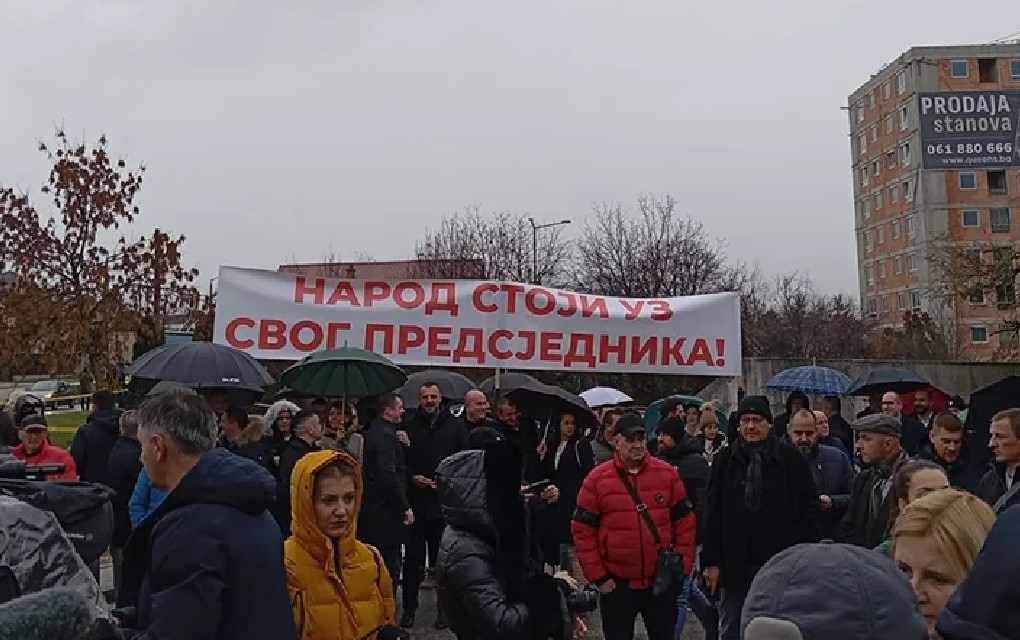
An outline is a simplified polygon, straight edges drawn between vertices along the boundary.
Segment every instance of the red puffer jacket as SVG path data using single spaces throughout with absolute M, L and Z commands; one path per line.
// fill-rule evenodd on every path
M 695 516 L 682 482 L 675 468 L 663 461 L 648 455 L 637 474 L 628 474 L 618 453 L 612 459 L 597 466 L 585 479 L 577 499 L 577 508 L 570 526 L 582 572 L 590 582 L 600 584 L 611 578 L 618 582 L 624 581 L 633 589 L 650 588 L 653 582 L 658 553 L 653 537 L 617 471 L 621 469 L 635 486 L 656 527 L 663 545 L 671 545 L 683 556 L 686 573 L 691 573 L 695 551 Z

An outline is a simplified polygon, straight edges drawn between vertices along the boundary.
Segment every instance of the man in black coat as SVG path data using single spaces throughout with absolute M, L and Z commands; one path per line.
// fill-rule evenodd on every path
M 933 420 L 928 442 L 921 450 L 918 457 L 937 463 L 945 471 L 951 486 L 973 492 L 978 481 L 977 470 L 964 455 L 964 428 L 958 417 L 951 413 L 937 414 Z
M 395 394 L 387 394 L 380 397 L 378 405 L 378 417 L 364 429 L 363 496 L 358 523 L 358 536 L 361 541 L 377 548 L 385 562 L 394 584 L 399 584 L 401 569 L 401 547 L 406 541 L 407 527 L 414 523 L 414 515 L 408 500 L 408 482 L 404 448 L 397 436 L 397 429 L 401 422 L 404 410 L 400 397 Z
M 111 451 L 108 460 L 108 485 L 114 492 L 111 502 L 114 518 L 114 526 L 111 544 L 111 554 L 113 563 L 115 590 L 119 590 L 122 581 L 123 551 L 132 529 L 129 513 L 128 505 L 142 467 L 140 459 L 141 446 L 137 438 L 138 423 L 136 411 L 127 411 L 120 417 L 120 434 Z
M 409 527 L 403 567 L 403 612 L 401 627 L 413 627 L 419 603 L 419 591 L 427 558 L 430 567 L 435 568 L 437 554 L 445 523 L 442 517 L 435 479 L 436 468 L 443 459 L 466 448 L 467 430 L 444 406 L 442 394 L 437 384 L 426 381 L 418 390 L 419 407 L 402 425 L 411 443 L 406 449 L 407 472 L 410 477 L 408 499 L 415 516 L 413 524 Z M 440 609 L 435 625 L 436 629 L 446 629 L 446 623 Z
M 867 468 L 856 476 L 851 491 L 850 503 L 840 526 L 840 541 L 858 546 L 873 549 L 883 541 L 888 534 L 896 499 L 891 490 L 892 480 L 896 472 L 910 458 L 901 445 L 902 424 L 895 417 L 882 413 L 866 415 L 851 424 L 857 435 L 856 448 Z
M 107 470 L 110 453 L 120 434 L 120 419 L 122 412 L 118 409 L 112 391 L 100 390 L 93 395 L 92 412 L 88 417 L 86 422 L 76 433 L 70 448 L 81 481 L 93 483 L 108 484 Z
M 290 537 L 291 513 L 291 478 L 295 465 L 304 455 L 319 449 L 317 443 L 323 434 L 323 426 L 317 413 L 305 409 L 292 418 L 292 436 L 282 450 L 279 463 L 279 475 L 277 479 L 277 496 L 274 515 L 285 538 Z
M 822 444 L 819 417 L 826 418 L 822 412 L 803 409 L 794 413 L 789 421 L 787 429 L 790 442 L 807 458 L 819 492 L 819 501 L 821 510 L 818 525 L 819 533 L 823 539 L 837 540 L 839 524 L 849 505 L 851 487 L 854 476 L 854 467 L 849 457 L 840 449 Z
M 900 439 L 901 447 L 909 457 L 918 455 L 929 440 L 928 430 L 916 417 L 904 415 L 902 401 L 898 393 L 890 391 L 883 394 L 881 399 L 882 413 L 896 419 L 900 425 Z
M 768 400 L 761 396 L 746 396 L 737 407 L 738 436 L 713 459 L 705 508 L 704 545 L 701 558 L 706 585 L 713 594 L 721 589 L 720 614 L 720 639 L 740 640 L 741 611 L 750 585 L 758 570 L 774 555 L 799 543 L 818 541 L 819 495 L 807 460 L 794 447 L 775 436 L 771 429 L 772 418 Z
M 266 510 L 274 501 L 275 481 L 260 465 L 215 447 L 218 429 L 215 415 L 205 399 L 193 394 L 170 393 L 147 399 L 138 409 L 141 457 L 153 487 L 167 492 L 167 497 L 130 537 L 125 552 L 125 574 L 118 605 L 135 608 L 136 619 L 125 625 L 124 636 L 137 640 L 180 638 L 200 640 L 272 639 L 291 640 L 298 638 L 288 591 L 281 531 Z
M 822 401 L 821 408 L 827 418 L 830 436 L 837 438 L 843 443 L 846 452 L 852 459 L 854 448 L 854 444 L 853 433 L 849 423 L 844 419 L 841 413 L 841 401 L 839 397 L 835 396 L 825 396 Z

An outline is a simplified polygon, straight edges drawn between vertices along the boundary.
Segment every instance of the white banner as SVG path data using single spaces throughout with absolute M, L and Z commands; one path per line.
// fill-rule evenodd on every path
M 631 299 L 576 293 L 527 284 L 483 281 L 404 280 L 386 281 L 333 279 L 222 266 L 216 303 L 214 342 L 236 347 L 259 359 L 296 360 L 314 351 L 348 345 L 360 347 L 387 356 L 397 364 L 572 371 L 636 372 L 681 375 L 738 376 L 741 372 L 740 306 L 737 292 L 662 299 Z

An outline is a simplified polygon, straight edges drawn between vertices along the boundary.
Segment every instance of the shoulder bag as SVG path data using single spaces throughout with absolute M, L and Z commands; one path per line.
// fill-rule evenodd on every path
M 683 557 L 672 545 L 664 546 L 656 526 L 649 513 L 647 505 L 643 503 L 637 490 L 625 471 L 617 467 L 620 478 L 635 504 L 637 510 L 650 532 L 658 552 L 652 588 L 653 596 L 660 597 L 671 595 L 675 595 L 685 579 Z

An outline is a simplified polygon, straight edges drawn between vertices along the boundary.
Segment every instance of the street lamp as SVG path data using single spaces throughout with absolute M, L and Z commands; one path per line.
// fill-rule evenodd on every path
M 555 222 L 541 224 L 537 224 L 533 217 L 527 217 L 528 221 L 532 229 L 533 242 L 532 263 L 532 278 L 533 284 L 540 284 L 537 270 L 538 230 L 545 229 L 570 224 L 572 220 L 565 219 Z

